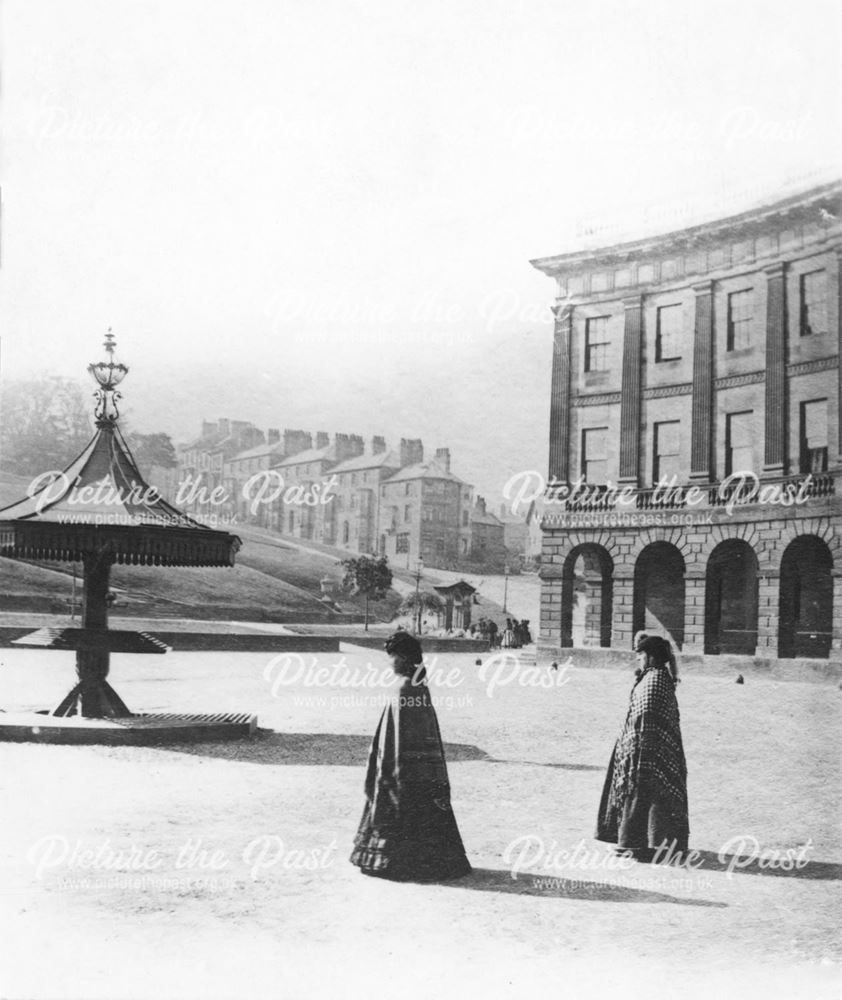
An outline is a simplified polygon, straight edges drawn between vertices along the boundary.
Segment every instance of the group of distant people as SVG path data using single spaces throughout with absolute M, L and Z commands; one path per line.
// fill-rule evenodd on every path
M 520 620 L 507 618 L 505 628 L 500 629 L 494 620 L 481 617 L 477 623 L 471 625 L 469 630 L 471 637 L 478 637 L 489 642 L 490 648 L 520 648 L 533 642 L 529 626 L 529 620 Z

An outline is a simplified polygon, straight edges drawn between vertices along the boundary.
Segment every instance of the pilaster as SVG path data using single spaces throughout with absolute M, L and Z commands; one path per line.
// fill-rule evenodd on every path
M 643 301 L 641 295 L 625 300 L 624 331 L 621 394 L 619 482 L 625 485 L 640 486 L 640 465 L 641 378 L 643 350 Z

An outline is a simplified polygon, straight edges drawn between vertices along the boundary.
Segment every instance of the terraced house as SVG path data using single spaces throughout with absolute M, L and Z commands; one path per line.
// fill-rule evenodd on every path
M 554 650 L 575 645 L 629 649 L 635 630 L 650 627 L 669 637 L 685 654 L 746 656 L 765 661 L 801 657 L 842 661 L 842 564 L 839 486 L 841 475 L 840 266 L 842 259 L 842 182 L 833 182 L 728 217 L 657 236 L 561 254 L 531 262 L 557 283 L 550 421 L 550 487 L 543 512 L 541 646 Z
M 303 541 L 313 542 L 354 553 L 387 555 L 394 565 L 415 568 L 419 562 L 450 569 L 464 566 L 500 572 L 505 561 L 504 525 L 492 516 L 478 519 L 473 506 L 473 487 L 452 473 L 450 449 L 441 447 L 426 462 L 422 440 L 401 438 L 398 448 L 388 449 L 384 436 L 373 436 L 369 446 L 357 434 L 317 432 L 270 428 L 266 435 L 248 422 L 225 419 L 203 423 L 201 437 L 180 448 L 177 475 L 183 487 L 182 503 L 198 515 L 217 512 L 235 516 L 237 523 L 252 523 Z M 208 499 L 217 489 L 225 500 Z

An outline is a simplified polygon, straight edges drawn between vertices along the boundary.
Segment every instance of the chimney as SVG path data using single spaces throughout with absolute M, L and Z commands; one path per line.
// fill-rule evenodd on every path
M 438 448 L 435 453 L 435 458 L 438 464 L 442 466 L 447 473 L 451 472 L 450 464 L 451 460 L 449 448 Z
M 276 428 L 269 428 L 267 432 L 267 444 L 271 446 L 280 442 L 280 430 Z
M 228 437 L 230 434 L 230 420 L 227 418 L 220 418 L 218 421 L 218 428 L 219 434 L 223 437 Z
M 486 502 L 485 498 L 481 496 L 477 496 L 475 506 L 475 510 L 477 514 L 482 516 L 486 515 Z
M 242 448 L 250 448 L 265 443 L 265 435 L 263 431 L 248 422 L 235 422 L 234 426 L 235 434 Z
M 341 433 L 336 433 L 334 437 L 336 452 L 336 461 L 341 462 L 358 456 L 364 454 L 364 441 L 362 437 L 358 435 L 352 435 Z
M 215 422 L 207 421 L 202 420 L 201 438 L 205 438 L 215 434 L 217 430 L 217 426 Z
M 423 445 L 421 439 L 402 439 L 400 445 L 400 462 L 401 468 L 412 465 L 423 463 Z
M 286 456 L 291 456 L 312 448 L 312 438 L 310 433 L 302 430 L 295 430 L 285 429 L 283 434 L 284 444 L 284 452 Z
M 372 455 L 377 455 L 386 451 L 386 444 L 385 437 L 381 436 L 373 436 L 371 442 L 371 451 Z
M 329 447 L 329 436 L 327 432 L 321 431 L 317 431 L 316 436 L 315 449 L 323 449 Z

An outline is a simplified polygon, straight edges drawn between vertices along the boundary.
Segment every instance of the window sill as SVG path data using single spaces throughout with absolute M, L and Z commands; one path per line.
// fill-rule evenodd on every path
M 728 358 L 737 358 L 751 355 L 751 354 L 755 353 L 757 345 L 751 345 L 746 347 L 726 349 L 726 354 Z

